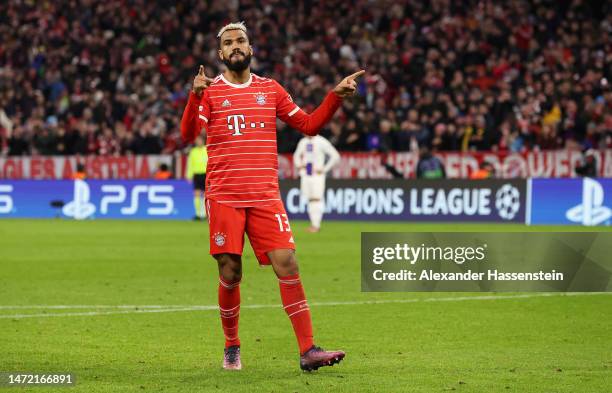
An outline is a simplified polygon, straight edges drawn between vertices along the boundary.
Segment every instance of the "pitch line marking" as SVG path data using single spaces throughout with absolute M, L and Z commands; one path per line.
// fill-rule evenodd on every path
M 320 302 L 315 304 L 322 306 L 331 305 L 375 304 L 380 303 L 407 303 L 437 301 L 489 300 L 494 299 L 545 297 L 574 296 L 605 295 L 612 295 L 612 292 L 576 292 L 564 293 L 560 292 L 558 293 L 538 293 L 507 295 L 491 295 L 469 296 L 440 297 L 402 299 L 388 299 L 372 300 L 354 301 Z M 211 307 L 215 309 L 219 307 L 215 305 L 137 305 L 97 305 L 92 304 L 88 305 L 0 305 L 0 309 L 100 309 L 104 308 L 109 309 L 160 309 L 183 308 L 202 308 L 207 309 Z M 275 307 L 275 305 L 242 305 L 242 307 L 249 308 L 256 308 Z
M 0 305 L 0 310 L 5 309 L 105 309 L 150 309 L 173 308 L 182 308 L 193 307 L 196 305 Z
M 87 308 L 96 309 L 104 308 L 117 310 L 105 311 L 94 311 L 59 313 L 25 314 L 0 315 L 0 319 L 18 319 L 40 317 L 79 316 L 91 316 L 120 314 L 156 313 L 198 311 L 213 311 L 219 309 L 217 305 L 86 305 L 36 305 L 32 306 L 18 305 L 3 305 L 0 309 L 83 309 Z M 585 293 L 541 293 L 514 295 L 442 297 L 403 299 L 388 299 L 365 301 L 312 302 L 310 306 L 333 306 L 356 305 L 395 304 L 462 301 L 479 300 L 491 300 L 520 299 L 546 297 L 612 295 L 612 292 L 587 292 Z M 252 305 L 241 305 L 241 309 L 281 308 L 281 304 L 254 304 Z

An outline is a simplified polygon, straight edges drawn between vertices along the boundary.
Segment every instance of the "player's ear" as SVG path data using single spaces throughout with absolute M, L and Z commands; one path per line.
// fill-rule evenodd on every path
M 223 53 L 221 49 L 218 50 L 218 55 L 221 61 L 222 59 L 223 61 Z
M 249 45 L 249 48 L 250 56 L 253 56 L 254 52 L 253 53 L 253 49 L 251 45 Z

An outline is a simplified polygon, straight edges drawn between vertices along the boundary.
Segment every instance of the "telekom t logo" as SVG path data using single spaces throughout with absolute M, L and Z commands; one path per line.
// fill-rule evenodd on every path
M 245 116 L 241 114 L 237 114 L 233 115 L 228 115 L 227 118 L 228 129 L 234 131 L 233 136 L 238 136 L 243 135 L 239 130 L 246 128 Z M 250 128 L 255 128 L 258 126 L 254 121 L 249 123 Z M 259 128 L 265 128 L 265 122 L 259 122 Z

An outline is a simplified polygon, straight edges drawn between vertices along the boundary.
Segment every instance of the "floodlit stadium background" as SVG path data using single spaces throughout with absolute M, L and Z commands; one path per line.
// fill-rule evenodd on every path
M 87 184 L 94 209 L 83 208 L 78 217 L 165 218 L 183 219 L 192 214 L 181 196 L 188 191 L 185 182 L 171 183 L 170 188 L 149 182 L 164 162 L 176 180 L 185 178 L 188 147 L 180 139 L 179 122 L 197 66 L 203 64 L 210 77 L 221 72 L 216 31 L 229 21 L 245 20 L 255 52 L 251 71 L 280 81 L 303 109 L 312 110 L 341 78 L 363 67 L 368 73 L 359 79 L 358 96 L 346 102 L 322 132 L 342 154 L 341 162 L 329 175 L 340 183 L 330 182 L 328 218 L 424 221 L 509 221 L 533 224 L 609 224 L 610 186 L 606 180 L 540 181 L 578 177 L 609 178 L 612 174 L 612 92 L 610 87 L 612 18 L 606 1 L 431 2 L 427 8 L 419 2 L 304 2 L 260 1 L 55 2 L 45 3 L 9 1 L 0 5 L 0 31 L 3 37 L 0 55 L 0 215 L 7 217 L 74 217 L 60 207 L 73 201 L 76 188 L 67 183 L 13 183 L 13 180 L 47 180 L 72 179 L 80 163 L 88 180 L 112 180 L 122 195 L 102 193 L 100 183 Z M 491 214 L 471 216 L 411 212 L 411 206 L 425 203 L 422 193 L 411 197 L 407 187 L 447 193 L 455 186 L 468 193 L 488 192 Z M 296 205 L 294 184 L 283 180 L 297 178 L 291 155 L 301 134 L 278 122 L 279 172 L 287 205 Z M 412 179 L 429 176 L 417 164 L 439 160 L 448 179 L 490 178 L 513 179 L 501 193 L 502 184 L 464 182 L 422 185 Z M 401 189 L 404 201 L 400 214 L 367 214 L 380 209 L 380 194 Z M 150 203 L 150 198 L 142 200 L 133 191 L 138 184 L 167 202 Z M 592 217 L 566 213 L 579 204 L 602 212 Z M 377 183 L 374 194 L 365 192 L 370 179 L 393 179 L 395 183 Z M 446 197 L 448 203 L 470 204 L 467 195 L 457 202 Z M 298 207 L 289 213 L 298 218 L 303 209 Z M 116 202 L 100 206 L 106 196 Z M 129 203 L 130 197 L 137 199 L 138 206 Z
M 604 295 L 492 294 L 363 294 L 359 285 L 359 234 L 363 231 L 547 231 L 609 230 L 612 207 L 612 40 L 612 10 L 606 1 L 356 1 L 267 1 L 7 1 L 0 4 L 0 330 L 0 371 L 75 372 L 79 391 L 307 391 L 581 391 L 607 391 L 611 377 L 609 297 Z M 258 268 L 247 245 L 241 334 L 244 338 L 244 374 L 231 377 L 220 372 L 221 329 L 216 312 L 216 268 L 208 253 L 207 225 L 193 222 L 192 187 L 185 181 L 187 146 L 180 140 L 179 121 L 199 63 L 211 77 L 223 71 L 217 57 L 217 30 L 229 21 L 245 20 L 255 53 L 251 71 L 278 80 L 301 107 L 310 112 L 342 77 L 364 67 L 356 98 L 348 100 L 322 132 L 341 153 L 341 163 L 328 175 L 327 204 L 321 234 L 305 234 L 305 211 L 291 154 L 301 135 L 278 122 L 279 173 L 282 196 L 292 221 L 305 288 L 313 309 L 315 333 L 323 345 L 347 349 L 347 363 L 314 376 L 299 375 L 289 325 L 281 311 L 273 272 Z M 440 159 L 446 179 L 417 179 L 419 161 Z M 169 165 L 173 180 L 154 180 L 161 163 Z M 85 180 L 72 181 L 78 164 L 84 165 Z

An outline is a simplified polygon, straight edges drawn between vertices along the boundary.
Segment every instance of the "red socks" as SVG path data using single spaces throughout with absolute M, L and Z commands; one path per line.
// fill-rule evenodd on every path
M 278 278 L 281 297 L 284 308 L 291 321 L 299 345 L 301 355 L 313 346 L 313 338 L 311 317 L 308 305 L 306 301 L 304 291 L 298 274 Z
M 225 337 L 225 348 L 236 345 L 240 345 L 240 341 L 238 335 L 238 328 L 240 305 L 240 289 L 239 287 L 240 281 L 234 282 L 232 283 L 224 281 L 220 276 L 219 281 L 218 298 L 222 325 Z
M 279 278 L 279 284 L 281 297 L 284 308 L 291 321 L 299 346 L 301 355 L 313 346 L 313 338 L 311 317 L 308 305 L 306 301 L 304 291 L 298 274 L 288 276 Z M 240 305 L 240 281 L 234 282 L 226 282 L 220 276 L 219 283 L 218 296 L 222 325 L 225 337 L 225 348 L 241 344 L 238 335 L 238 328 Z

